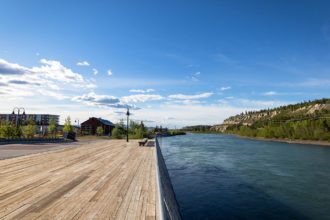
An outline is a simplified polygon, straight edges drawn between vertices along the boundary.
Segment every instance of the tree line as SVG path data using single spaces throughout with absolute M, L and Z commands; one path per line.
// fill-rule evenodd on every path
M 5 121 L 0 121 L 0 138 L 8 139 L 19 138 L 32 138 L 38 133 L 37 128 L 38 128 L 35 121 L 31 118 L 28 119 L 28 120 L 21 124 L 17 124 L 13 122 Z M 57 128 L 54 117 L 51 117 L 49 123 L 47 133 L 44 135 L 52 137 L 56 137 L 57 129 Z M 65 118 L 65 123 L 63 128 L 63 132 L 72 132 L 73 130 L 73 126 L 71 125 L 71 121 L 70 117 Z
M 227 120 L 234 120 L 239 121 L 239 123 L 228 126 L 225 133 L 235 134 L 252 137 L 277 138 L 299 139 L 306 140 L 330 140 L 330 113 L 329 109 L 330 103 L 330 99 L 319 99 L 321 100 L 308 101 L 296 104 L 278 107 L 273 109 L 262 110 L 260 111 L 243 113 L 237 116 L 231 117 Z M 320 109 L 315 108 L 316 104 L 324 104 L 325 107 Z M 260 117 L 252 118 L 252 116 L 257 114 L 262 117 Z M 276 111 L 276 114 L 271 114 Z M 313 108 L 313 111 L 309 111 Z M 239 118 L 245 118 L 240 120 Z
M 236 134 L 244 136 L 252 137 L 275 138 L 281 138 L 309 140 L 330 140 L 330 118 L 328 119 L 318 119 L 314 120 L 310 119 L 299 121 L 295 121 L 284 123 L 278 124 L 280 123 L 270 123 L 266 125 L 262 126 L 251 125 L 251 126 L 239 124 L 230 126 L 226 129 L 225 133 Z

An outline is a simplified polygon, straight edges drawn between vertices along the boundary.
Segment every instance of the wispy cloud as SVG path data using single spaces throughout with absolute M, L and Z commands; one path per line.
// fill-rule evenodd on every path
M 206 92 L 204 93 L 197 94 L 195 95 L 191 95 L 177 94 L 169 95 L 168 98 L 173 99 L 189 100 L 196 99 L 200 99 L 207 98 L 213 95 L 213 93 L 211 92 Z
M 87 61 L 80 61 L 79 63 L 78 61 L 76 65 L 79 66 L 90 66 L 89 62 Z
M 330 79 L 309 79 L 302 82 L 294 84 L 297 86 L 306 87 L 323 87 L 327 86 L 326 87 L 330 88 Z
M 95 68 L 92 69 L 94 75 L 97 75 L 98 74 L 98 70 Z
M 141 103 L 151 101 L 156 101 L 161 100 L 164 98 L 160 95 L 154 94 L 138 94 L 134 95 L 124 96 L 120 100 L 124 103 Z
M 276 85 L 284 86 L 287 87 L 287 86 L 290 87 L 315 88 L 319 87 L 320 88 L 324 87 L 325 88 L 329 88 L 330 86 L 330 79 L 328 78 L 310 78 L 303 81 L 293 82 L 289 82 L 277 83 Z
M 113 75 L 113 73 L 111 69 L 110 68 L 107 72 L 108 75 L 111 76 Z
M 273 96 L 279 94 L 277 92 L 273 91 L 270 91 L 262 93 L 262 95 L 267 96 Z
M 254 99 L 242 98 L 226 97 L 228 98 L 218 100 L 218 103 L 222 105 L 235 107 L 239 107 L 249 109 L 259 109 L 277 107 L 283 105 L 289 104 L 289 103 L 278 100 L 260 100 Z
M 229 86 L 225 86 L 227 87 L 222 87 L 221 86 L 220 91 L 222 91 L 230 90 L 232 88 Z
M 201 72 L 199 71 L 196 72 L 191 74 L 186 78 L 194 82 L 198 82 L 201 74 Z
M 130 89 L 129 92 L 134 93 L 148 93 L 156 91 L 153 89 L 145 89 L 147 90 L 139 89 Z

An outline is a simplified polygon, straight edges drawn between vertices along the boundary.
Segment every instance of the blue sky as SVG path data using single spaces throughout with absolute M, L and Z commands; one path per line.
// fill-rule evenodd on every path
M 226 117 L 246 110 L 267 108 L 312 99 L 329 97 L 330 91 L 330 3 L 325 1 L 114 1 L 74 1 L 0 0 L 0 84 L 1 112 L 10 112 L 14 106 L 24 106 L 29 113 L 60 113 L 62 121 L 68 114 L 74 119 L 84 120 L 91 116 L 104 117 L 115 122 L 123 117 L 124 107 L 131 106 L 134 120 L 145 120 L 150 125 L 161 124 L 169 127 L 197 124 L 212 124 L 221 123 Z

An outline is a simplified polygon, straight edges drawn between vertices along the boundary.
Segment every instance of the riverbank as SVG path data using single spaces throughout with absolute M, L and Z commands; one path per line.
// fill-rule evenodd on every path
M 290 139 L 272 138 L 255 137 L 251 137 L 243 136 L 235 134 L 230 134 L 241 138 L 243 138 L 255 140 L 269 141 L 278 142 L 283 142 L 291 144 L 304 144 L 315 145 L 330 146 L 330 142 L 329 141 L 325 141 L 309 140 L 304 140 Z
M 330 141 L 326 141 L 310 140 L 289 139 L 277 138 L 270 138 L 256 137 L 252 137 L 244 136 L 236 134 L 224 133 L 209 131 L 211 132 L 189 132 L 187 133 L 198 134 L 227 134 L 235 136 L 242 138 L 250 139 L 254 140 L 271 141 L 278 142 L 282 142 L 294 144 L 306 144 L 315 145 L 330 146 Z

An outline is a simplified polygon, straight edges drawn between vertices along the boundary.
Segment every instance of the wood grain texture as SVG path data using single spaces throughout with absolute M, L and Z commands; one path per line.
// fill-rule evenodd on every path
M 128 144 L 120 140 L 102 140 L 91 142 L 68 148 L 4 160 L 0 160 L 0 219 L 159 219 L 158 213 L 157 194 L 155 174 L 155 147 L 139 147 L 137 141 L 132 141 Z

